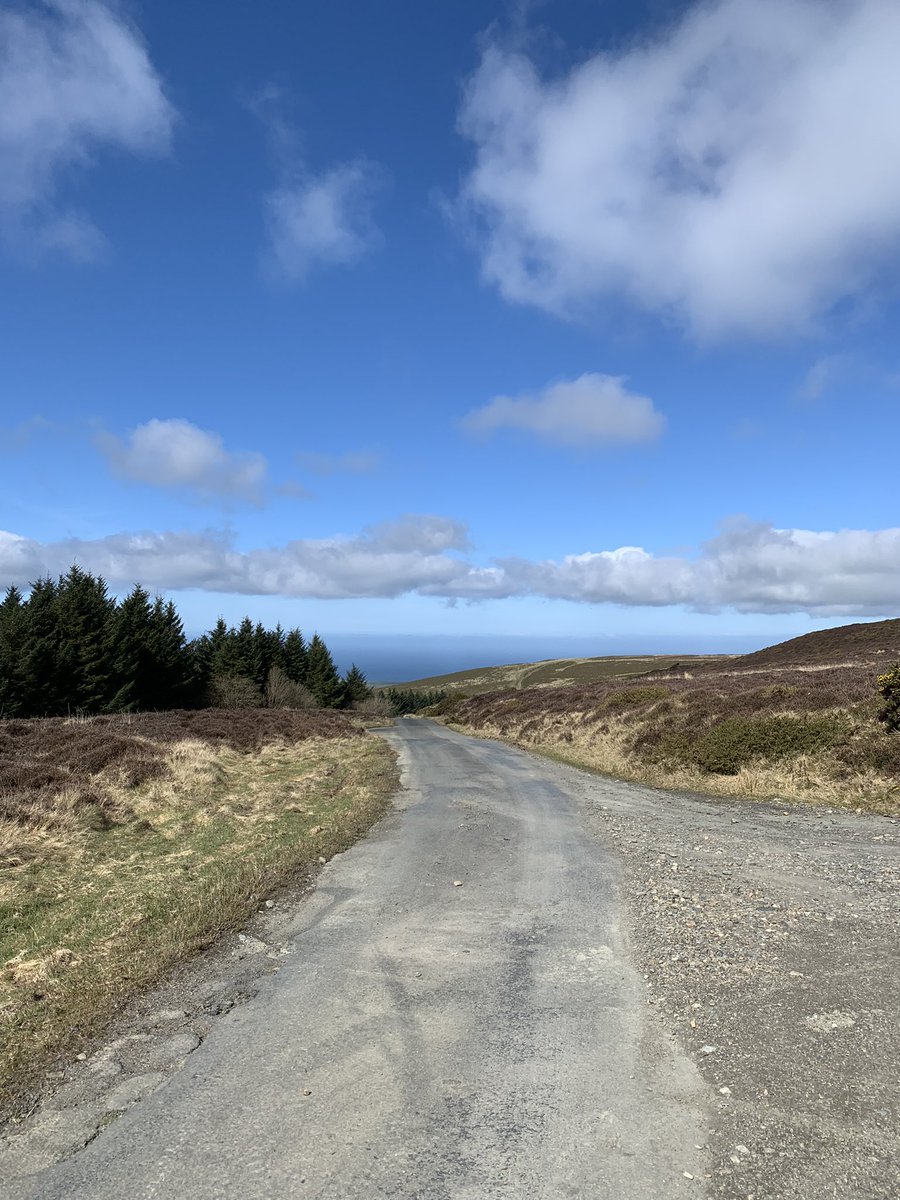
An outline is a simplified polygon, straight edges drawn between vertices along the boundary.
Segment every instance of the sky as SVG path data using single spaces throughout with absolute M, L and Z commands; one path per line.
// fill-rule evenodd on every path
M 900 391 L 900 74 L 900 9 L 894 0 L 548 0 L 544 3 L 413 0 L 188 4 L 171 0 L 5 0 L 0 9 L 0 586 L 20 585 L 78 562 L 122 593 L 137 581 L 176 600 L 191 633 L 246 614 L 337 639 L 461 646 L 477 662 L 492 644 L 558 648 L 567 637 L 584 653 L 756 646 L 849 620 L 900 616 L 900 560 L 896 476 Z

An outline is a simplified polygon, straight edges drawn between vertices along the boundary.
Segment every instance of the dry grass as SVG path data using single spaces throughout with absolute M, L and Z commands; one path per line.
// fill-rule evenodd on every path
M 93 722 L 7 722 L 0 729 L 0 776 L 4 781 L 0 839 L 5 867 L 0 878 L 0 1102 L 7 1110 L 19 1103 L 31 1078 L 63 1049 L 70 1053 L 100 1030 L 128 996 L 151 983 L 174 964 L 244 923 L 266 894 L 312 862 L 346 847 L 382 812 L 395 785 L 394 759 L 386 744 L 327 714 L 265 712 L 231 722 L 192 713 L 188 719 Z M 118 752 L 95 772 L 78 765 L 78 737 L 83 750 L 93 747 L 96 767 L 103 746 Z M 19 769 L 19 789 L 9 786 L 10 773 Z M 61 788 L 51 767 L 65 774 Z M 42 753 L 48 743 L 56 747 L 55 755 Z M 18 764 L 9 739 L 19 748 Z
M 474 695 L 492 691 L 575 684 L 588 684 L 607 679 L 673 669 L 682 666 L 694 668 L 727 661 L 727 656 L 655 656 L 651 655 L 562 659 L 479 668 L 421 679 L 397 685 L 405 689 L 427 690 L 437 689 Z
M 489 694 L 441 704 L 441 716 L 463 731 L 500 738 L 590 769 L 657 786 L 731 795 L 766 797 L 892 814 L 900 813 L 900 735 L 887 731 L 876 719 L 875 670 L 887 651 L 870 636 L 862 640 L 854 658 L 854 638 L 841 640 L 828 630 L 828 648 L 838 656 L 832 665 L 822 660 L 818 644 L 813 639 L 811 659 L 789 663 L 785 654 L 769 653 L 773 665 L 765 667 L 758 654 L 699 671 L 646 675 L 625 687 L 621 679 L 592 684 Z M 900 622 L 881 623 L 892 637 Z

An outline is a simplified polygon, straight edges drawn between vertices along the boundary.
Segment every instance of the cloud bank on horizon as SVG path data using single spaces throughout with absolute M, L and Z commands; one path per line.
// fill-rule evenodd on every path
M 680 606 L 712 612 L 727 608 L 746 613 L 810 613 L 826 616 L 888 616 L 900 608 L 900 529 L 836 531 L 783 530 L 745 520 L 731 520 L 693 556 L 655 556 L 638 547 L 572 554 L 558 561 L 499 560 L 489 566 L 473 565 L 463 554 L 470 542 L 464 525 L 447 517 L 413 516 L 375 526 L 354 537 L 294 540 L 281 547 L 237 550 L 232 537 L 222 533 L 122 533 L 92 540 L 70 538 L 50 545 L 0 530 L 0 577 L 22 587 L 40 576 L 62 573 L 74 561 L 120 588 L 138 581 L 149 588 L 323 599 L 398 597 L 410 593 L 451 600 L 481 601 L 530 596 L 584 603 L 655 607 Z

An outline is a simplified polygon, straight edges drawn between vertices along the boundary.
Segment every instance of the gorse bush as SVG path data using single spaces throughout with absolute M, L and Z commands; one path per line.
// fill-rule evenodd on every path
M 705 732 L 692 746 L 692 756 L 697 765 L 706 772 L 718 774 L 734 774 L 755 759 L 769 760 L 808 754 L 834 745 L 845 733 L 844 723 L 833 717 L 807 717 L 774 716 L 756 718 L 734 717 L 724 720 Z
M 900 731 L 900 663 L 896 663 L 886 672 L 877 676 L 876 683 L 881 702 L 878 712 L 878 719 L 891 731 Z

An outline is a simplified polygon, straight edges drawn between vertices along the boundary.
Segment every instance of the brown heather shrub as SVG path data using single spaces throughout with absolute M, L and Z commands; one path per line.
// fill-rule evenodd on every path
M 201 742 L 245 753 L 258 752 L 264 745 L 275 742 L 294 744 L 310 738 L 346 738 L 363 734 L 348 719 L 335 711 L 279 709 L 212 709 L 74 719 L 61 718 L 0 720 L 0 823 L 35 826 L 71 821 L 74 813 L 89 827 L 100 828 L 134 819 L 134 813 L 121 795 L 167 773 L 166 756 L 171 747 L 180 742 Z
M 834 780 L 837 787 L 829 792 L 832 803 L 841 780 L 858 793 L 864 778 L 875 803 L 887 812 L 900 792 L 900 738 L 879 724 L 874 671 L 870 660 L 878 648 L 832 666 L 818 657 L 810 670 L 805 663 L 788 669 L 776 655 L 778 665 L 764 666 L 755 655 L 698 670 L 691 676 L 669 671 L 647 675 L 626 687 L 616 678 L 591 684 L 488 693 L 461 700 L 450 699 L 442 706 L 446 720 L 477 732 L 481 730 L 540 748 L 576 746 L 572 753 L 590 763 L 608 762 L 614 772 L 664 783 L 668 775 L 681 780 L 680 786 L 699 786 L 702 778 L 744 777 L 748 770 L 766 769 L 771 785 L 790 793 L 792 771 L 804 776 L 812 763 L 821 781 Z M 900 629 L 900 622 L 886 623 L 889 634 Z

